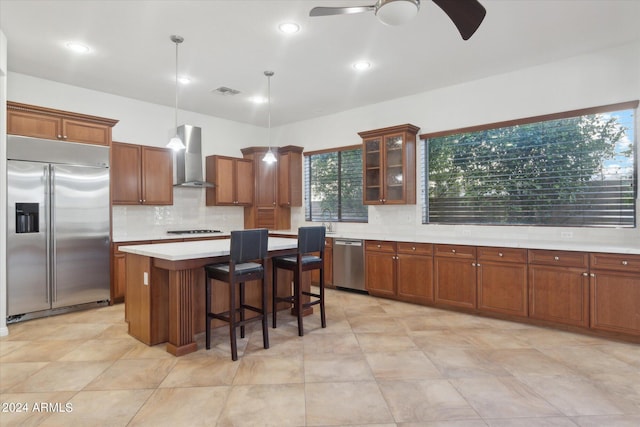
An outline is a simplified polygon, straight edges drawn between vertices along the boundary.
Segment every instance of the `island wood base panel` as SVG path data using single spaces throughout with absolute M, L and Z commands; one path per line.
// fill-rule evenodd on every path
M 226 259 L 205 259 L 171 262 L 139 255 L 128 253 L 127 258 L 125 309 L 129 326 L 129 334 L 147 345 L 155 345 L 166 342 L 168 352 L 176 356 L 181 356 L 197 351 L 197 345 L 193 336 L 205 330 L 205 311 L 204 286 L 205 282 L 204 265 L 216 262 L 224 262 Z M 229 291 L 228 284 L 214 280 L 212 288 L 212 308 L 214 312 L 228 311 Z M 245 297 L 248 304 L 259 306 L 261 302 L 259 281 L 247 282 Z M 291 290 L 292 273 L 285 270 L 278 270 L 279 294 L 284 295 Z M 271 262 L 268 260 L 265 273 L 268 286 L 267 300 L 269 305 L 271 300 Z M 303 290 L 310 290 L 310 273 L 303 276 Z M 292 315 L 296 313 L 295 308 L 286 303 L 279 303 L 278 310 L 291 308 Z M 229 326 L 222 321 L 213 320 L 212 327 Z M 313 308 L 303 311 L 305 316 L 313 313 Z M 145 272 L 148 276 L 145 285 Z M 253 312 L 247 316 L 256 316 Z

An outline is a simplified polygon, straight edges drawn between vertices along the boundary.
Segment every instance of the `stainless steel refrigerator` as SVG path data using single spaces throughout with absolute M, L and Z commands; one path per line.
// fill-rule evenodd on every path
M 12 322 L 64 312 L 78 308 L 106 304 L 110 296 L 109 232 L 110 226 L 109 179 L 109 147 L 47 140 L 16 136 L 7 136 L 7 198 L 8 202 L 7 253 L 7 321 Z

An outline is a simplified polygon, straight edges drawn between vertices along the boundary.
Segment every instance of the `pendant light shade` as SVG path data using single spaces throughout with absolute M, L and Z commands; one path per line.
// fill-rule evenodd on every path
M 267 99 L 268 105 L 268 150 L 265 154 L 262 160 L 268 163 L 272 163 L 277 162 L 277 158 L 272 151 L 271 146 L 271 136 L 270 138 L 271 130 L 271 98 L 270 93 L 271 95 L 270 82 L 271 78 L 275 73 L 272 71 L 265 71 L 264 74 L 267 78 L 268 82 L 268 95 Z
M 173 35 L 170 38 L 173 43 L 175 43 L 175 55 L 176 59 L 175 62 L 176 67 L 175 78 L 175 129 L 176 134 L 172 137 L 167 145 L 167 148 L 171 148 L 175 151 L 181 150 L 186 148 L 183 142 L 180 138 L 177 133 L 178 123 L 178 45 L 184 41 L 184 37 Z

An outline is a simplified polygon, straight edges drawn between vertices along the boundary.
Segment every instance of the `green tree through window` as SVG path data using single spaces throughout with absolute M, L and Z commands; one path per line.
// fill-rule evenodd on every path
M 616 111 L 519 124 L 435 137 L 426 139 L 428 188 L 428 207 L 425 211 L 423 222 L 460 224 L 492 224 L 578 226 L 635 226 L 635 185 L 636 169 L 634 149 L 634 109 Z
M 308 221 L 367 222 L 367 208 L 363 205 L 362 188 L 362 157 L 360 148 L 354 148 L 308 155 L 305 158 L 305 216 Z

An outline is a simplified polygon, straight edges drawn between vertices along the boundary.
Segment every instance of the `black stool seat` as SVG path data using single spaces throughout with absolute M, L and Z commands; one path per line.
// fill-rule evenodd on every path
M 298 329 L 299 336 L 304 336 L 303 322 L 302 318 L 304 310 L 315 305 L 319 305 L 321 314 L 321 327 L 326 328 L 326 320 L 324 298 L 324 267 L 325 227 L 299 227 L 298 232 L 298 251 L 296 255 L 289 255 L 272 258 L 273 271 L 272 290 L 272 327 L 276 329 L 277 319 L 277 302 L 284 302 L 292 303 L 297 311 Z M 283 296 L 277 295 L 277 269 L 285 269 L 293 272 L 293 294 Z M 303 291 L 301 284 L 302 273 L 310 270 L 319 270 L 320 275 L 319 292 Z M 309 296 L 309 302 L 303 303 L 302 296 Z
M 267 256 L 268 234 L 268 229 L 256 229 L 254 230 L 232 231 L 230 245 L 230 259 L 228 263 L 210 264 L 204 267 L 206 276 L 205 291 L 206 331 L 206 349 L 210 349 L 211 333 L 211 320 L 216 319 L 228 322 L 229 326 L 232 360 L 238 360 L 237 352 L 236 329 L 239 325 L 242 339 L 245 335 L 245 323 L 262 320 L 263 344 L 265 349 L 269 348 L 267 316 L 267 290 L 264 278 L 264 264 Z M 229 284 L 229 310 L 218 313 L 211 312 L 211 280 L 217 280 Z M 260 280 L 261 292 L 261 307 L 253 306 L 245 303 L 245 282 Z M 246 319 L 245 310 L 256 312 L 258 316 Z M 239 290 L 239 300 L 236 304 L 236 284 Z M 261 264 L 254 261 L 261 260 Z

